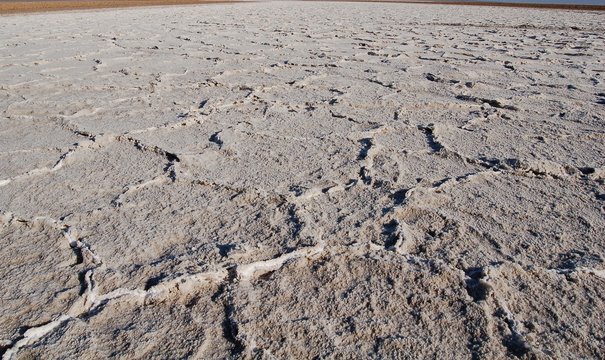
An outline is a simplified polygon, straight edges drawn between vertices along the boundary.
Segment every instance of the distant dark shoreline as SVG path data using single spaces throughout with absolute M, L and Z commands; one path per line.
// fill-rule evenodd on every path
M 220 3 L 236 3 L 240 1 L 220 0 L 90 0 L 86 1 L 66 0 L 11 0 L 7 1 L 0 1 L 0 14 L 10 14 L 36 12 L 75 10 L 86 10 L 110 8 L 121 8 L 147 6 L 186 5 Z M 348 2 L 404 3 L 417 4 L 452 5 L 471 6 L 484 6 L 503 7 L 570 10 L 595 11 L 605 11 L 605 5 L 565 4 L 527 3 L 481 1 L 437 1 L 429 0 L 425 1 L 421 0 L 327 0 L 325 1 Z M 321 0 L 302 0 L 305 1 L 323 1 Z
M 424 4 L 449 5 L 476 6 L 485 6 L 504 7 L 523 8 L 552 9 L 573 10 L 596 11 L 605 11 L 605 5 L 572 4 L 557 4 L 535 3 L 496 2 L 492 1 L 435 1 L 429 0 L 425 1 L 421 0 L 329 0 L 327 1 L 346 2 L 363 2 L 370 3 L 374 2 L 379 3 L 401 3 Z M 302 0 L 305 1 L 323 1 L 321 0 Z

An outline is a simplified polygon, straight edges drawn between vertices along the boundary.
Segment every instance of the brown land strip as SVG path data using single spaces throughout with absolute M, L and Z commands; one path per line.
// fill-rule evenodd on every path
M 9 14 L 31 12 L 40 12 L 64 10 L 83 10 L 90 9 L 119 8 L 145 6 L 172 5 L 207 4 L 212 3 L 235 2 L 227 0 L 88 0 L 84 1 L 70 0 L 46 1 L 12 1 L 4 2 L 0 1 L 0 14 Z
M 505 7 L 526 8 L 549 9 L 577 10 L 594 11 L 605 11 L 605 5 L 591 5 L 569 4 L 549 4 L 527 3 L 518 3 L 510 2 L 506 3 L 486 1 L 479 1 L 475 2 L 465 1 L 453 1 L 413 0 L 330 0 L 328 1 L 345 2 L 363 2 L 370 3 L 374 2 L 379 3 L 401 3 L 424 4 L 451 5 L 476 6 L 486 6 Z M 323 1 L 321 0 L 302 0 L 305 1 Z
M 475 2 L 454 1 L 450 2 L 434 2 L 436 3 L 462 5 L 490 6 L 525 8 L 552 9 L 577 10 L 601 11 L 605 11 L 605 5 L 593 5 L 571 4 L 548 4 L 526 3 L 508 3 L 488 2 L 490 1 L 482 2 Z
M 0 14 L 8 14 L 30 12 L 41 12 L 63 10 L 78 10 L 112 8 L 118 8 L 142 6 L 175 5 L 202 4 L 232 2 L 239 2 L 228 0 L 89 0 L 83 1 L 69 0 L 18 1 L 0 1 Z M 518 3 L 511 2 L 505 3 L 485 1 L 475 2 L 464 1 L 402 0 L 331 0 L 329 1 L 350 2 L 404 3 L 421 4 L 456 5 L 475 6 L 513 7 L 520 8 L 555 9 L 574 10 L 597 11 L 605 11 L 605 5 L 583 5 L 561 4 L 540 4 Z M 317 0 L 303 0 L 306 1 L 319 1 Z

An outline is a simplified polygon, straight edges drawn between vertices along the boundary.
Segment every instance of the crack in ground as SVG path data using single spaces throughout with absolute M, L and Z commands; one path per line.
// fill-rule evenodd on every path
M 111 205 L 115 207 L 120 207 L 123 201 L 123 197 L 138 191 L 141 189 L 151 185 L 161 184 L 166 181 L 166 176 L 162 175 L 147 181 L 141 182 L 135 185 L 129 185 L 124 188 L 124 191 L 117 196 L 111 201 Z M 172 182 L 176 181 L 176 173 L 173 177 L 172 171 L 168 176 L 168 177 Z
M 234 286 L 237 279 L 237 273 L 235 267 L 228 270 L 228 276 L 225 283 L 221 284 L 218 289 L 212 297 L 211 300 L 216 303 L 220 301 L 223 307 L 223 320 L 221 324 L 224 338 L 232 345 L 231 354 L 234 357 L 240 357 L 246 349 L 244 342 L 238 338 L 239 332 L 238 324 L 234 318 L 234 310 L 235 312 L 234 300 L 231 291 L 232 286 Z
M 291 236 L 293 239 L 297 239 L 299 237 L 302 230 L 306 223 L 300 217 L 297 213 L 297 204 L 290 204 L 287 210 L 288 214 L 288 219 L 292 225 Z
M 513 315 L 508 309 L 503 300 L 497 298 L 496 303 L 498 307 L 496 310 L 495 315 L 503 320 L 506 324 L 511 334 L 504 336 L 502 340 L 503 344 L 511 355 L 518 358 L 522 358 L 526 355 L 532 352 L 531 346 L 526 341 L 524 337 L 518 329 L 518 324 Z
M 220 133 L 223 131 L 220 131 L 213 133 L 209 138 L 208 140 L 213 143 L 219 146 L 219 150 L 223 148 L 222 147 L 224 143 L 222 139 L 221 138 Z
M 473 96 L 469 95 L 456 95 L 456 99 L 464 101 L 477 103 L 481 104 L 486 103 L 491 106 L 497 108 L 515 111 L 517 111 L 520 109 L 515 106 L 503 104 L 497 100 L 478 97 Z
M 418 125 L 418 129 L 422 131 L 425 135 L 426 139 L 426 141 L 430 149 L 433 153 L 437 153 L 444 149 L 444 146 L 437 140 L 435 135 L 434 134 L 434 124 L 430 124 L 426 126 L 420 125 Z
M 529 354 L 534 354 L 535 352 L 525 338 L 519 329 L 519 325 L 515 318 L 513 313 L 509 310 L 505 300 L 497 296 L 492 285 L 490 284 L 490 280 L 496 280 L 497 275 L 489 271 L 495 269 L 503 265 L 503 262 L 485 267 L 471 268 L 464 270 L 465 274 L 465 280 L 464 285 L 473 302 L 485 304 L 487 306 L 482 308 L 487 317 L 500 319 L 505 324 L 507 329 L 510 334 L 500 334 L 502 344 L 506 349 L 510 357 L 523 358 Z M 479 346 L 474 343 L 474 347 Z
M 52 167 L 37 168 L 11 178 L 0 180 L 0 187 L 6 186 L 12 182 L 30 178 L 36 176 L 51 174 L 63 168 L 68 158 L 72 156 L 80 149 L 96 149 L 106 146 L 105 142 L 99 141 L 101 137 L 105 140 L 131 143 L 139 150 L 143 152 L 150 152 L 164 157 L 168 161 L 163 170 L 167 177 L 174 182 L 177 176 L 175 166 L 176 163 L 180 162 L 180 158 L 175 154 L 162 149 L 154 145 L 146 145 L 137 139 L 124 135 L 120 135 L 114 136 L 108 135 L 100 137 L 89 133 L 80 131 L 76 129 L 72 129 L 71 131 L 85 134 L 88 140 L 81 143 L 77 143 L 62 154 Z
M 2 360 L 10 360 L 15 357 L 21 348 L 32 344 L 38 341 L 50 332 L 63 325 L 71 319 L 71 317 L 67 315 L 62 315 L 56 320 L 37 326 L 28 328 L 21 337 L 6 347 L 4 352 L 2 355 Z
M 73 153 L 79 148 L 83 146 L 76 144 L 76 146 L 68 149 L 67 151 L 60 155 L 59 159 L 55 163 L 51 168 L 47 167 L 34 169 L 29 171 L 24 174 L 18 175 L 14 177 L 2 180 L 0 180 L 0 187 L 5 186 L 14 181 L 18 181 L 24 179 L 35 176 L 50 174 L 59 170 L 64 166 L 66 159 L 73 155 Z
M 124 298 L 138 301 L 144 304 L 153 303 L 174 296 L 181 297 L 187 294 L 195 293 L 200 286 L 204 286 L 211 283 L 220 284 L 218 293 L 213 296 L 214 299 L 220 298 L 225 287 L 237 283 L 248 283 L 253 279 L 281 268 L 286 262 L 303 257 L 312 257 L 317 255 L 325 249 L 323 243 L 313 246 L 303 247 L 269 260 L 263 260 L 241 265 L 227 265 L 217 270 L 181 276 L 170 280 L 158 282 L 146 290 L 119 288 L 99 296 L 94 279 L 94 269 L 90 269 L 82 276 L 77 276 L 85 283 L 81 286 L 84 293 L 77 302 L 68 310 L 67 314 L 61 315 L 58 319 L 42 325 L 28 328 L 22 337 L 6 347 L 2 360 L 9 360 L 16 356 L 20 349 L 33 344 L 57 328 L 76 318 L 89 318 L 97 314 L 111 301 Z M 245 344 L 239 339 L 237 324 L 233 318 L 234 306 L 226 301 L 225 310 L 225 320 L 223 325 L 225 338 L 234 345 L 233 355 L 240 355 L 245 349 Z M 11 221 L 23 222 L 23 220 L 11 217 Z M 8 218 L 11 214 L 5 214 Z
M 360 143 L 361 147 L 357 160 L 364 160 L 367 158 L 371 148 L 375 145 L 374 142 L 373 138 L 364 138 L 357 141 Z

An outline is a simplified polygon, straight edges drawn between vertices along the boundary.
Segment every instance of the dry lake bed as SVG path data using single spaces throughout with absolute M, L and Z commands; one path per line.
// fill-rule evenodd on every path
M 515 358 L 602 359 L 605 355 L 605 12 L 408 4 L 270 2 L 13 15 L 0 17 L 0 345 L 4 359 L 193 358 L 295 359 L 394 358 L 483 359 Z

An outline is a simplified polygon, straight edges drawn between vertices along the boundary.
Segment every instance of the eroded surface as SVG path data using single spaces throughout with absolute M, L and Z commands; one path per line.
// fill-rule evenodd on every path
M 401 4 L 257 3 L 11 16 L 0 18 L 0 227 L 2 291 L 0 337 L 3 359 L 24 358 L 509 358 L 604 358 L 605 262 L 605 16 L 599 13 Z

